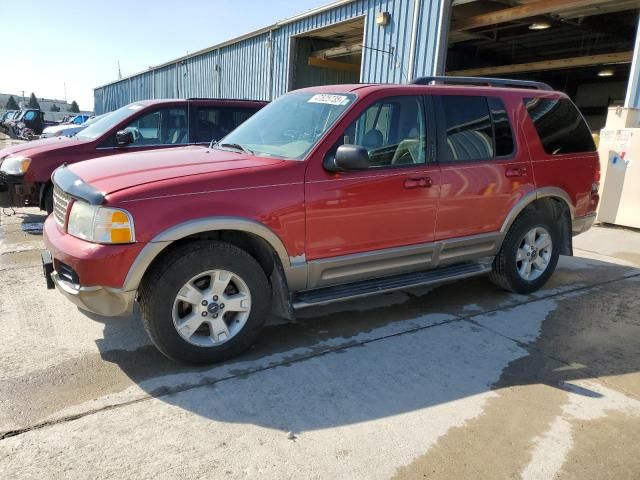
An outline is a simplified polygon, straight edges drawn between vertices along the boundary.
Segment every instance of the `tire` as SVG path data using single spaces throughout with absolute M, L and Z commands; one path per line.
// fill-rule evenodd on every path
M 193 363 L 214 363 L 234 356 L 249 348 L 257 336 L 270 311 L 271 287 L 263 270 L 254 258 L 237 246 L 217 241 L 195 241 L 180 246 L 171 251 L 152 267 L 144 279 L 139 292 L 143 324 L 154 345 L 166 356 L 178 362 Z M 219 288 L 226 283 L 226 289 Z
M 47 213 L 48 215 L 52 213 L 53 211 L 53 187 L 50 183 L 46 188 L 44 194 L 43 203 L 44 209 Z
M 543 210 L 531 208 L 526 210 L 518 216 L 507 233 L 500 250 L 494 260 L 490 277 L 492 282 L 505 290 L 516 293 L 525 294 L 533 292 L 539 289 L 546 283 L 553 273 L 558 262 L 560 246 L 560 232 L 551 215 Z M 527 279 L 527 266 L 526 262 L 530 262 L 530 273 Z M 541 248 L 548 241 L 550 242 L 549 247 Z M 536 245 L 533 249 L 529 245 Z M 536 232 L 531 236 L 531 232 Z

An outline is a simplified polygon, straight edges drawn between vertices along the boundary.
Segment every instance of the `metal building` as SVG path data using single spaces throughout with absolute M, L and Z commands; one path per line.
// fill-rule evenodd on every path
M 448 2 L 439 0 L 341 0 L 269 26 L 232 40 L 183 57 L 95 89 L 95 110 L 97 114 L 113 110 L 133 101 L 154 98 L 187 98 L 192 97 L 237 98 L 270 100 L 292 89 L 310 85 L 355 82 L 404 82 L 415 76 L 434 74 L 443 70 L 446 33 Z M 345 40 L 357 47 L 349 51 L 339 51 Z M 316 61 L 308 62 L 309 56 Z
M 241 98 L 270 100 L 290 90 L 312 85 L 359 82 L 406 82 L 418 76 L 438 74 L 473 76 L 503 76 L 544 81 L 571 96 L 596 132 L 603 127 L 610 106 L 640 108 L 640 30 L 638 24 L 639 0 L 340 0 L 231 40 L 95 89 L 95 111 L 100 114 L 140 99 L 183 97 Z

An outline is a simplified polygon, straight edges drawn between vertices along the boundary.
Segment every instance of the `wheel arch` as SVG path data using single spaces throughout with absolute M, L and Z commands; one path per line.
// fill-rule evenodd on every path
M 124 290 L 136 290 L 142 281 L 145 274 L 156 260 L 174 246 L 190 240 L 205 239 L 219 239 L 243 247 L 249 246 L 257 260 L 264 269 L 268 261 L 264 248 L 268 249 L 288 284 L 292 288 L 296 288 L 302 280 L 300 269 L 293 266 L 283 242 L 273 231 L 263 224 L 251 219 L 232 217 L 209 217 L 189 221 L 176 225 L 156 235 L 142 250 L 130 268 L 123 286 Z M 306 274 L 303 279 L 306 283 Z
M 526 209 L 530 208 L 543 209 L 548 211 L 560 226 L 561 242 L 560 249 L 560 253 L 564 255 L 573 255 L 572 242 L 572 222 L 575 217 L 575 208 L 568 193 L 564 190 L 558 187 L 544 187 L 528 193 L 510 211 L 501 228 L 501 232 L 506 234 L 518 216 L 522 214 Z

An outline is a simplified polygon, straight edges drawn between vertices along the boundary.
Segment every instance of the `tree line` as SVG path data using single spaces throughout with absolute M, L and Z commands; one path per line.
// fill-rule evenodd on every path
M 12 95 L 8 99 L 5 106 L 5 110 L 18 110 L 19 108 L 18 103 Z M 28 101 L 27 108 L 40 109 L 39 103 L 34 93 L 32 92 Z M 79 107 L 75 99 L 69 106 L 67 111 L 73 113 L 79 113 L 80 111 Z M 54 103 L 50 106 L 50 111 L 55 112 L 61 111 L 61 108 Z

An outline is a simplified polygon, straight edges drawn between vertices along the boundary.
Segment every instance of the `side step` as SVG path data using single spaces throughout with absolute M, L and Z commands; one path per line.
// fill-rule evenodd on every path
M 454 265 L 426 271 L 385 277 L 305 291 L 296 295 L 292 303 L 293 309 L 299 309 L 342 301 L 393 291 L 414 287 L 437 284 L 483 274 L 491 272 L 491 264 L 482 264 L 474 262 Z

